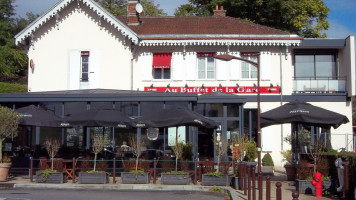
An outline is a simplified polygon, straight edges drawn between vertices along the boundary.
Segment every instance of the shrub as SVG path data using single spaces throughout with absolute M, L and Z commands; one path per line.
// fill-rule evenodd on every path
M 246 154 L 244 159 L 245 161 L 254 162 L 257 157 L 257 147 L 255 141 L 249 141 L 246 147 Z
M 268 153 L 264 155 L 262 159 L 262 166 L 274 166 L 274 163 L 272 158 L 270 154 Z

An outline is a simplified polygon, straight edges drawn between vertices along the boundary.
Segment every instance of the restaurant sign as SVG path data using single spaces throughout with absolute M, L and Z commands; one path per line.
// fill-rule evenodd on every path
M 249 86 L 231 87 L 228 86 L 224 87 L 213 87 L 209 86 L 203 87 L 199 86 L 195 87 L 186 87 L 182 86 L 184 87 L 144 87 L 144 91 L 160 92 L 173 93 L 199 93 L 204 94 L 216 92 L 229 93 L 240 93 L 244 94 L 257 93 L 258 91 L 258 87 Z M 271 87 L 261 86 L 260 89 L 260 94 L 267 93 L 277 94 L 280 93 L 280 88 L 279 86 L 275 87 Z

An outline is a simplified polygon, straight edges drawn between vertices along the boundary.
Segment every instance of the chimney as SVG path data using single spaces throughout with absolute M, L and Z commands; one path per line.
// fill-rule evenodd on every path
M 219 7 L 217 4 L 215 10 L 213 10 L 214 14 L 213 16 L 216 17 L 225 17 L 226 15 L 226 10 L 223 9 L 223 6 L 220 7 L 220 11 L 219 8 Z
M 128 5 L 127 10 L 128 8 L 127 13 L 128 25 L 138 25 L 140 24 L 140 20 L 139 18 L 140 14 L 136 12 L 136 6 L 139 2 L 139 0 L 128 0 Z

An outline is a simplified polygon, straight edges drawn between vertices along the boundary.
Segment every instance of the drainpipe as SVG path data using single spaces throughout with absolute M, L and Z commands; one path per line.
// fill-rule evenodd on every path
M 134 78 L 133 73 L 134 75 L 133 71 L 133 67 L 134 63 L 135 55 L 139 46 L 139 41 L 137 45 L 131 45 L 132 52 L 131 55 L 131 61 L 130 66 L 131 64 L 130 68 L 132 69 L 130 71 L 131 75 L 130 73 L 131 78 L 130 85 L 130 90 L 133 91 L 133 81 L 134 83 L 133 78 Z
M 282 56 L 282 46 L 280 46 L 280 103 L 281 107 L 283 103 L 282 84 L 283 79 L 282 72 L 283 74 L 282 66 L 283 68 L 282 61 L 283 61 Z M 280 125 L 281 129 L 281 151 L 283 151 L 284 150 L 283 145 L 283 124 Z M 283 158 L 281 155 L 281 163 L 283 162 Z M 287 53 L 287 48 L 286 50 L 286 55 Z

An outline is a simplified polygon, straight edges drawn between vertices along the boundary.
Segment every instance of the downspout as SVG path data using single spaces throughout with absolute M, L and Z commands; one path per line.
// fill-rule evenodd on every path
M 280 46 L 280 103 L 281 107 L 283 103 L 283 99 L 282 88 L 283 90 L 282 84 L 283 79 L 282 72 L 283 72 L 282 67 L 283 66 L 282 63 L 282 46 Z M 280 125 L 281 129 L 281 151 L 283 151 L 284 150 L 283 145 L 283 124 Z M 281 164 L 283 161 L 283 156 L 281 156 L 281 162 L 282 160 Z M 286 52 L 286 57 L 287 55 L 287 50 Z
M 131 78 L 130 85 L 130 90 L 133 91 L 133 82 L 134 82 L 133 80 L 134 76 L 133 69 L 134 61 L 137 50 L 139 46 L 140 40 L 137 45 L 133 44 L 132 46 L 131 44 L 131 50 L 132 48 L 131 53 L 132 51 L 131 56 L 131 61 L 130 66 L 131 64 L 130 68 L 132 69 L 130 71 L 131 75 L 130 73 Z

